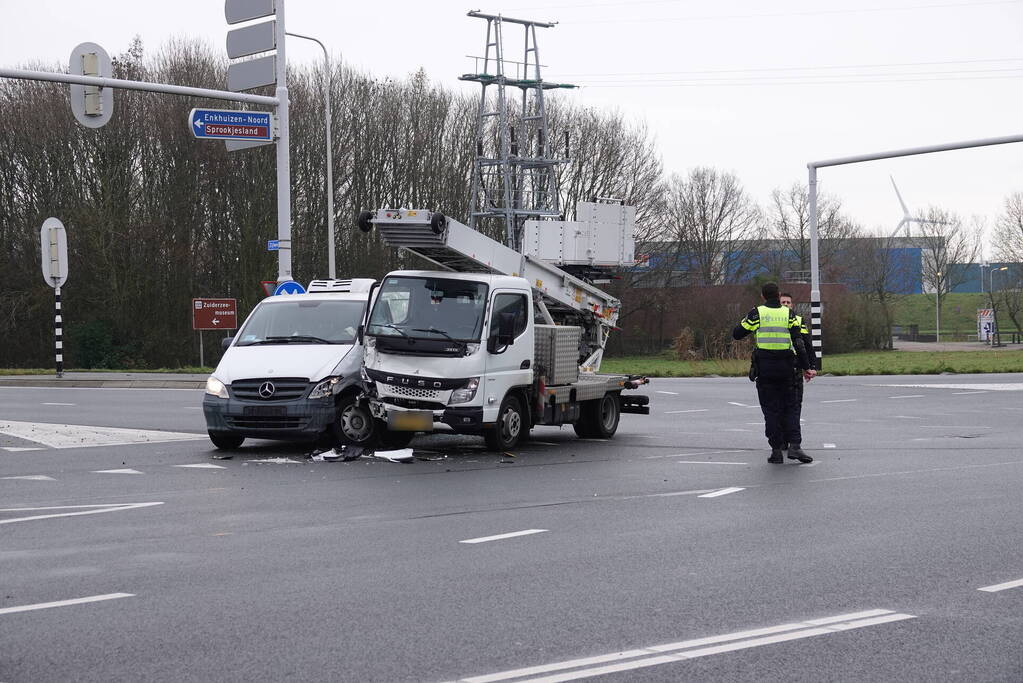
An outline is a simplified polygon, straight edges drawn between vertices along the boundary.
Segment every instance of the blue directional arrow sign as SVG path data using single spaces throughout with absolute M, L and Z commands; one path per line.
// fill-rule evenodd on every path
M 279 284 L 275 290 L 273 295 L 279 295 L 302 294 L 306 291 L 300 283 L 293 281 L 286 281 Z
M 267 245 L 267 251 L 279 251 L 280 247 L 280 241 L 275 239 L 276 240 L 268 240 Z
M 191 109 L 189 116 L 189 126 L 195 138 L 234 140 L 265 141 L 273 141 L 272 115 L 268 112 L 200 109 Z

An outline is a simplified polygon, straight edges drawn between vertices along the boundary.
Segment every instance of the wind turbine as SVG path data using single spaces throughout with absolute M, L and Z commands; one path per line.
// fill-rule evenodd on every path
M 906 238 L 910 237 L 910 223 L 925 224 L 937 224 L 935 225 L 945 224 L 945 221 L 934 221 L 912 216 L 900 193 L 894 180 L 893 176 L 889 176 L 899 202 L 903 210 L 903 219 L 900 221 L 892 235 L 894 238 L 899 232 L 904 224 L 906 227 Z

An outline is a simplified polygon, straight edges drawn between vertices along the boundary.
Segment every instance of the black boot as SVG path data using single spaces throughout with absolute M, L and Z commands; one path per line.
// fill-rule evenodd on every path
M 797 460 L 801 463 L 805 464 L 813 462 L 813 458 L 803 451 L 798 444 L 790 444 L 790 447 L 788 451 L 788 458 L 791 459 Z
M 772 448 L 772 453 L 768 459 L 768 463 L 775 464 L 779 464 L 783 463 L 783 457 L 781 449 L 776 448 Z

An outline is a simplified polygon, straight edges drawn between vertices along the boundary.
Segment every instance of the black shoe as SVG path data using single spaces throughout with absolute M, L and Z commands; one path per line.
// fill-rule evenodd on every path
M 788 458 L 791 459 L 797 460 L 801 463 L 805 464 L 813 462 L 813 458 L 806 453 L 797 445 L 791 445 L 788 454 Z
M 781 450 L 777 448 L 773 448 L 771 455 L 768 459 L 768 463 L 775 464 L 779 464 L 783 463 L 783 458 Z

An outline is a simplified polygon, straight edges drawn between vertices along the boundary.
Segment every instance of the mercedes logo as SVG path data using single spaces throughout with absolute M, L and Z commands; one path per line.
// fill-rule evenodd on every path
M 265 399 L 272 397 L 275 392 L 275 387 L 273 383 L 267 381 L 260 385 L 258 392 L 260 396 Z

